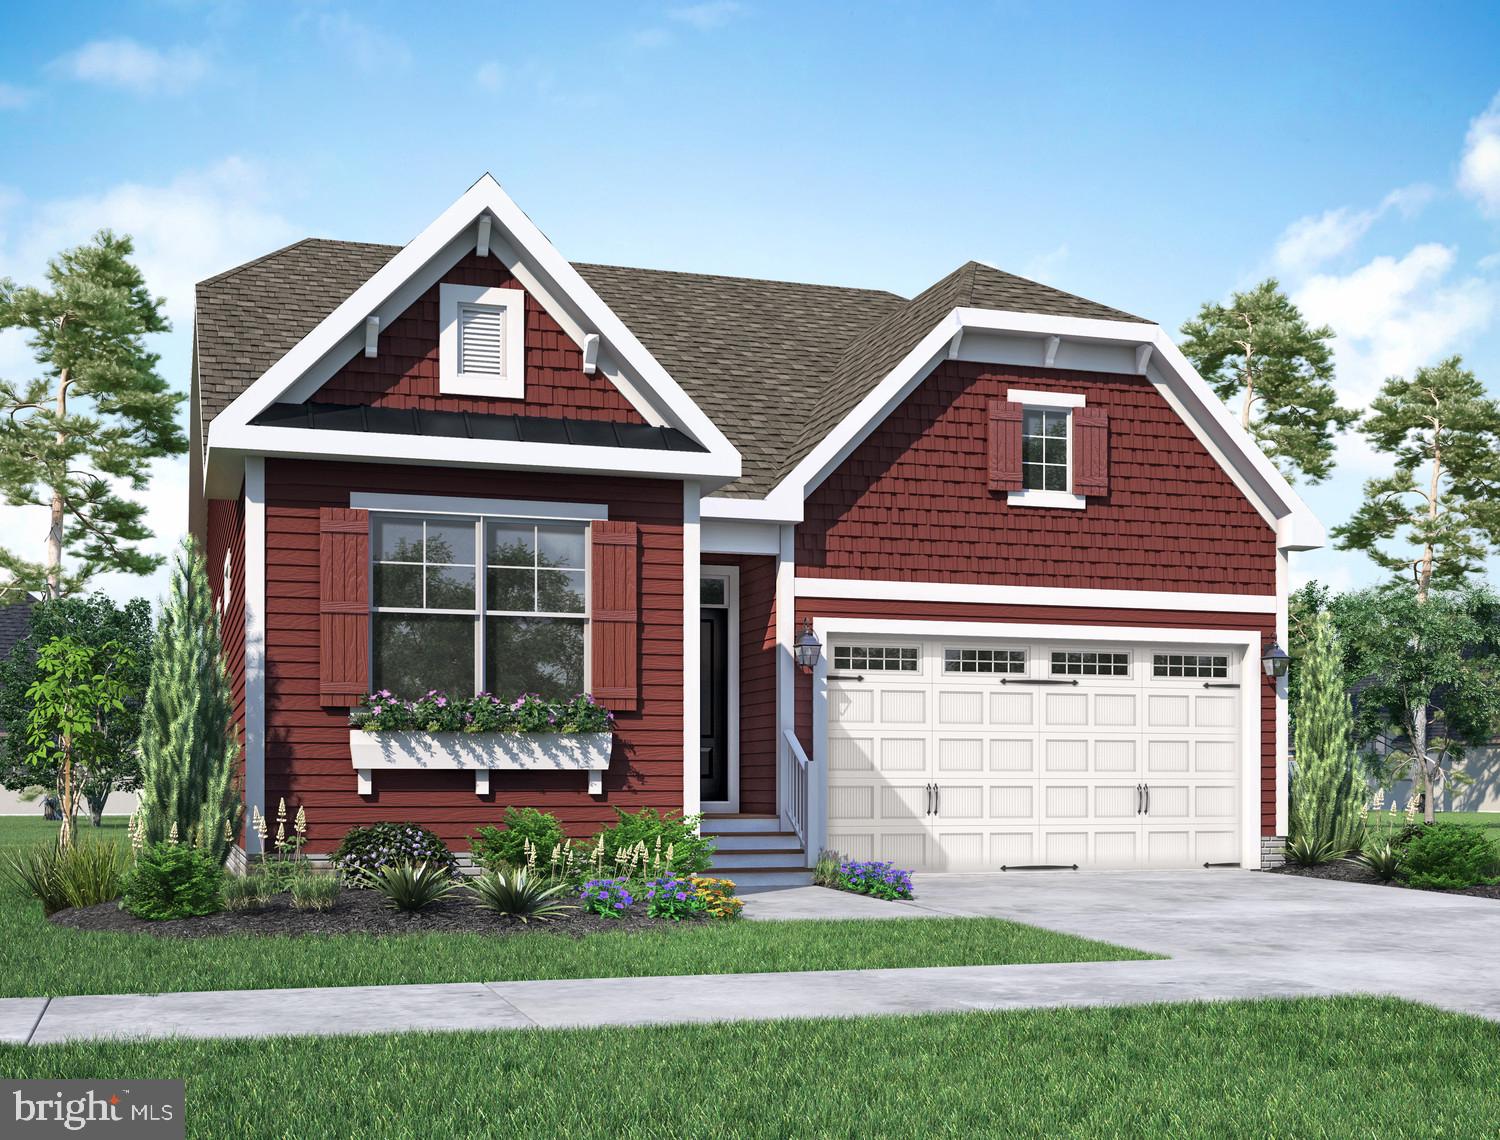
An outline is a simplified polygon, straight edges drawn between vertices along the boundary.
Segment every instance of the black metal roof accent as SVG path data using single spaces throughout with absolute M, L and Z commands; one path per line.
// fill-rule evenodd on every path
M 252 420 L 253 424 L 265 426 L 514 442 L 689 452 L 703 452 L 707 449 L 676 428 L 558 418 L 482 413 L 466 413 L 309 402 L 272 404 Z

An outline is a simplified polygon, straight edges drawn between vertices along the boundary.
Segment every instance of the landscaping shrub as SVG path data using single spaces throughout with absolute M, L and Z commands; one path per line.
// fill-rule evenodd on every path
M 713 919 L 731 919 L 740 917 L 745 901 L 735 896 L 736 886 L 732 880 L 701 876 L 694 876 L 692 881 L 701 903 L 703 912 Z
M 20 890 L 41 902 L 44 915 L 50 915 L 66 908 L 70 905 L 58 874 L 61 850 L 56 840 L 39 843 L 7 856 L 4 867 L 6 878 Z
M 1390 882 L 1398 876 L 1401 857 L 1403 853 L 1402 849 L 1389 842 L 1377 844 L 1370 844 L 1361 852 L 1353 857 L 1352 861 L 1372 872 L 1383 882 Z
M 1343 842 L 1321 836 L 1299 836 L 1291 839 L 1284 845 L 1284 856 L 1288 864 L 1301 867 L 1315 867 L 1335 861 L 1348 855 L 1350 848 Z
M 839 867 L 837 884 L 840 889 L 886 900 L 909 899 L 914 897 L 910 871 L 896 869 L 892 863 L 875 861 L 845 861 Z
M 703 909 L 703 902 L 693 881 L 669 873 L 645 883 L 644 890 L 648 915 L 652 917 L 679 920 L 696 917 Z
M 293 908 L 304 910 L 325 911 L 331 909 L 337 899 L 341 889 L 340 882 L 336 874 L 324 874 L 306 873 L 293 880 L 290 889 Z
M 224 909 L 235 911 L 247 910 L 264 903 L 259 894 L 259 885 L 255 878 L 250 875 L 242 875 L 226 874 L 222 888 L 222 898 Z
M 477 904 L 498 914 L 514 917 L 526 922 L 533 918 L 545 921 L 578 908 L 557 898 L 568 888 L 563 884 L 540 877 L 524 868 L 507 871 L 496 870 L 474 878 L 468 885 L 475 895 Z
M 1294 714 L 1296 763 L 1289 796 L 1289 836 L 1295 841 L 1322 842 L 1344 854 L 1361 846 L 1363 826 L 1361 807 L 1369 799 L 1364 783 L 1356 771 L 1352 708 L 1340 650 L 1331 615 L 1323 612 L 1313 622 L 1310 640 L 1297 666 L 1301 675 Z
M 653 808 L 645 808 L 632 814 L 616 807 L 617 823 L 599 832 L 596 843 L 602 839 L 604 865 L 611 869 L 631 852 L 643 849 L 654 858 L 650 871 L 672 871 L 682 875 L 698 874 L 709 869 L 715 846 L 713 838 L 696 833 L 701 816 L 684 816 L 670 812 L 664 815 Z
M 404 863 L 423 863 L 443 870 L 450 876 L 457 873 L 457 859 L 440 838 L 430 831 L 414 823 L 381 822 L 370 825 L 351 828 L 332 855 L 333 866 L 345 875 L 352 886 L 370 886 L 369 875 L 391 866 Z
M 123 903 L 124 908 L 137 917 L 150 920 L 164 920 L 216 913 L 222 908 L 224 871 L 214 856 L 183 844 L 166 841 L 148 845 L 142 851 L 126 882 Z
M 567 841 L 562 826 L 554 815 L 528 807 L 506 807 L 504 814 L 504 829 L 489 825 L 479 829 L 470 841 L 471 857 L 489 871 L 526 866 L 548 866 L 552 863 L 554 849 Z M 527 850 L 528 841 L 531 849 L 530 861 Z
M 585 883 L 579 895 L 581 904 L 586 911 L 610 918 L 620 918 L 636 902 L 627 880 L 622 878 L 591 880 Z
M 1410 886 L 1458 891 L 1476 885 L 1500 883 L 1500 877 L 1495 876 L 1497 856 L 1495 847 L 1481 831 L 1458 824 L 1442 822 L 1430 825 L 1412 839 L 1400 855 L 1399 874 Z
M 86 907 L 112 901 L 120 897 L 129 867 L 129 857 L 121 847 L 109 842 L 76 841 L 60 851 L 57 866 L 58 881 L 69 907 Z
M 441 866 L 425 863 L 400 863 L 382 866 L 376 871 L 365 873 L 369 885 L 382 894 L 390 907 L 401 912 L 416 912 L 452 896 L 459 887 L 449 870 Z
M 812 874 L 814 885 L 835 888 L 839 886 L 838 880 L 839 868 L 844 858 L 836 851 L 824 848 L 819 853 Z

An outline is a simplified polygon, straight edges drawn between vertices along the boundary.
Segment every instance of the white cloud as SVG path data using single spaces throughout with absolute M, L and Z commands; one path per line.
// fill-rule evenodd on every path
M 1312 324 L 1329 323 L 1338 335 L 1334 343 L 1339 390 L 1345 401 L 1360 406 L 1367 404 L 1387 375 L 1409 375 L 1415 368 L 1434 363 L 1487 325 L 1500 303 L 1500 289 L 1492 282 L 1476 277 L 1448 280 L 1456 258 L 1454 248 L 1428 242 L 1415 247 L 1403 257 L 1379 256 L 1346 275 L 1317 274 L 1304 282 L 1293 298 Z
M 497 92 L 502 89 L 505 84 L 506 75 L 505 70 L 501 64 L 492 60 L 483 63 L 476 69 L 474 77 L 475 84 L 482 89 L 491 92 Z
M 31 102 L 34 93 L 29 90 L 9 83 L 0 82 L 0 110 L 16 110 L 24 108 Z
M 271 207 L 263 173 L 251 163 L 231 156 L 208 169 L 184 174 L 163 185 L 123 183 L 96 194 L 40 203 L 27 212 L 24 231 L 15 234 L 14 248 L 0 248 L 0 265 L 20 280 L 36 279 L 50 256 L 106 227 L 134 237 L 137 261 L 152 292 L 165 297 L 168 314 L 181 333 L 191 319 L 194 285 L 198 281 L 304 235 Z
M 1414 215 L 1430 200 L 1434 193 L 1431 187 L 1419 184 L 1391 191 L 1376 208 L 1360 210 L 1341 207 L 1298 219 L 1288 226 L 1276 243 L 1273 256 L 1278 272 L 1300 276 L 1351 250 L 1378 220 L 1393 209 L 1408 217 Z
M 667 14 L 670 19 L 687 24 L 701 31 L 710 30 L 724 25 L 744 11 L 744 5 L 736 0 L 707 0 L 705 2 L 670 10 Z
M 361 71 L 376 74 L 393 69 L 406 69 L 412 62 L 411 52 L 403 40 L 371 25 L 363 22 L 347 11 L 320 14 L 317 25 L 318 33 L 326 45 L 346 55 Z
M 1496 95 L 1485 111 L 1471 121 L 1465 140 L 1465 148 L 1460 162 L 1458 186 L 1461 191 L 1475 200 L 1484 214 L 1491 217 L 1500 217 L 1500 94 Z
M 195 85 L 208 71 L 207 59 L 201 50 L 179 46 L 162 51 L 127 38 L 92 41 L 55 61 L 55 69 L 76 80 L 132 91 L 137 94 L 180 94 Z

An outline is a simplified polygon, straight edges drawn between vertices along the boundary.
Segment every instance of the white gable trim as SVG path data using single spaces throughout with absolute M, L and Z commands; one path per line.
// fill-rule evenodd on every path
M 588 333 L 598 333 L 602 346 L 600 370 L 621 386 L 628 398 L 653 410 L 641 413 L 651 422 L 676 426 L 708 450 L 683 468 L 684 452 L 651 452 L 662 475 L 696 474 L 711 484 L 731 480 L 739 474 L 738 451 L 490 176 L 485 175 L 219 414 L 209 427 L 208 460 L 212 464 L 215 449 L 260 451 L 259 436 L 275 430 L 252 425 L 250 421 L 277 400 L 304 401 L 363 347 L 366 318 L 378 315 L 384 328 L 476 245 L 477 219 L 493 218 L 489 248 L 549 310 L 581 345 Z M 404 439 L 407 455 L 434 462 L 450 461 L 454 440 L 383 436 L 380 440 Z M 312 436 L 341 436 L 353 433 L 299 431 L 304 440 L 303 453 L 324 454 L 322 441 Z M 488 464 L 505 467 L 513 446 L 488 444 Z M 564 457 L 585 449 L 558 447 L 555 468 L 574 468 Z M 266 451 L 276 450 L 268 437 Z
M 803 500 L 908 396 L 947 355 L 951 342 L 962 335 L 960 358 L 1041 366 L 1050 355 L 1054 368 L 1085 367 L 1102 371 L 1133 373 L 1142 347 L 1150 347 L 1145 374 L 1276 532 L 1279 546 L 1285 550 L 1318 548 L 1326 542 L 1325 529 L 1159 326 L 1151 324 L 958 307 L 940 321 L 872 391 L 762 500 L 708 498 L 704 505 L 704 517 L 791 522 L 803 520 Z M 1105 365 L 1100 355 L 1121 354 L 1121 366 Z M 999 337 L 977 336 L 973 333 L 1004 334 Z

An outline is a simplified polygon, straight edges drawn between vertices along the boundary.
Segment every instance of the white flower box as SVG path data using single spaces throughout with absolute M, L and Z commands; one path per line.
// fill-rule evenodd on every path
M 379 730 L 369 731 L 350 729 L 351 766 L 357 771 L 359 794 L 371 794 L 375 770 L 418 769 L 440 771 L 474 771 L 476 796 L 489 794 L 491 771 L 588 771 L 590 795 L 603 794 L 603 772 L 609 767 L 613 735 L 609 733 L 476 733 Z

